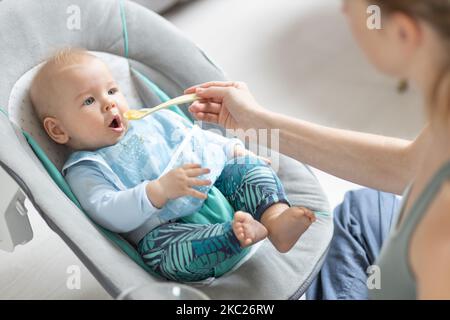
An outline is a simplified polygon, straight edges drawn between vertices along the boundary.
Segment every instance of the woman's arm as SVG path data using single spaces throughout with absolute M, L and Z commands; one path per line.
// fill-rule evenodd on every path
M 420 151 L 428 140 L 428 129 L 424 129 L 418 138 L 413 142 L 405 140 L 326 127 L 270 112 L 266 112 L 258 118 L 262 127 L 274 129 L 280 128 L 280 152 L 335 176 L 362 185 L 383 191 L 401 194 L 413 178 L 420 160 Z
M 374 135 L 330 128 L 295 119 L 265 110 L 256 102 L 244 83 L 238 82 L 211 82 L 187 89 L 186 93 L 196 92 L 204 100 L 195 102 L 189 109 L 197 119 L 217 123 L 229 129 L 241 128 L 246 129 L 280 129 L 280 139 L 279 144 L 281 152 L 309 165 L 346 180 L 369 187 L 398 194 L 402 193 L 409 182 L 413 179 L 417 166 L 420 162 L 420 151 L 428 142 L 429 136 L 428 129 L 424 130 L 414 142 Z

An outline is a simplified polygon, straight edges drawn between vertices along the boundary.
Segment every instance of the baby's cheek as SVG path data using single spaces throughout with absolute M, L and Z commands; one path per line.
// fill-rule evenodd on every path
M 119 103 L 120 107 L 124 109 L 126 112 L 129 108 L 129 107 L 126 99 L 122 93 L 121 92 L 119 99 Z
M 129 108 L 127 104 L 126 103 L 125 101 L 123 104 L 122 102 L 119 106 L 120 113 L 123 115 L 123 114 L 129 110 Z

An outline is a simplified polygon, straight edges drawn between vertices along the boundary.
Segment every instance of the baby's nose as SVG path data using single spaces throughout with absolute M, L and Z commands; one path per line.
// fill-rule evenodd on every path
M 105 111 L 110 111 L 112 109 L 116 108 L 116 106 L 114 102 L 110 102 L 110 103 L 105 104 Z

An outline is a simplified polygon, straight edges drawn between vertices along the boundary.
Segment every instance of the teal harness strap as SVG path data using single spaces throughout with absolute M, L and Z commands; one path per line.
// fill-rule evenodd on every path
M 31 147 L 51 177 L 67 196 L 82 210 L 82 208 L 79 202 L 75 196 L 67 183 L 60 173 L 38 144 L 30 134 L 23 130 L 22 129 L 22 133 L 25 137 L 28 143 Z
M 62 175 L 56 167 L 47 156 L 39 145 L 30 134 L 22 130 L 23 135 L 34 152 L 45 168 L 48 173 L 58 186 L 65 194 L 85 215 L 90 220 L 92 220 L 81 207 L 79 202 Z M 93 221 L 94 225 L 110 240 L 115 243 L 118 247 L 140 266 L 149 273 L 158 278 L 160 278 L 143 260 L 134 247 L 120 236 L 102 227 Z M 122 29 L 124 41 L 124 54 L 128 59 L 129 53 L 127 27 L 126 28 L 125 4 L 124 0 L 120 0 L 119 3 L 122 25 Z M 223 201 L 223 195 L 213 192 L 210 196 L 211 199 L 216 197 L 216 201 L 211 201 L 217 203 L 216 207 L 209 208 L 210 212 L 225 212 L 230 210 L 230 205 Z M 133 69 L 158 96 L 162 101 L 166 101 L 170 99 L 162 90 L 143 75 L 136 70 Z M 188 119 L 178 106 L 173 106 L 169 109 Z M 216 270 L 216 277 L 228 271 L 230 266 L 225 266 L 222 271 L 221 269 Z M 0 112 L 9 118 L 8 112 L 0 107 Z M 233 264 L 237 263 L 242 256 L 237 256 Z M 243 255 L 247 253 L 247 250 L 243 250 Z M 213 210 L 219 208 L 221 210 Z
M 231 221 L 234 211 L 230 204 L 220 191 L 215 187 L 213 185 L 208 194 L 208 198 L 198 213 L 182 218 L 179 220 L 185 223 L 210 224 L 221 223 L 225 221 Z M 219 264 L 214 271 L 215 276 L 218 277 L 224 274 L 230 270 L 246 255 L 250 252 L 250 248 L 244 248 L 241 253 L 228 260 L 226 263 Z M 170 97 L 146 76 L 134 68 L 130 67 L 130 68 L 148 88 L 154 92 L 162 102 L 170 101 Z M 126 18 L 123 0 L 120 0 L 120 7 L 122 22 L 122 27 L 124 43 L 124 48 L 127 59 L 128 57 L 128 38 L 126 24 Z M 169 109 L 191 122 L 193 122 L 178 106 L 174 105 L 169 107 Z
M 144 75 L 140 72 L 134 68 L 131 68 L 148 87 L 155 93 L 162 102 L 166 102 L 166 101 L 170 100 L 170 97 L 155 84 Z M 192 120 L 188 118 L 184 112 L 176 105 L 171 105 L 168 109 L 176 113 L 186 119 L 192 122 Z
M 129 59 L 129 42 L 128 37 L 126 16 L 124 0 L 119 0 L 119 7 L 120 11 L 122 26 L 122 30 L 124 46 L 124 56 Z M 151 81 L 145 76 L 137 70 L 133 68 L 131 68 L 144 82 L 160 99 L 163 102 L 170 100 L 170 97 L 155 84 Z M 178 106 L 175 105 L 168 108 L 173 111 L 187 119 L 191 121 L 180 109 Z
M 315 211 L 314 210 L 314 214 L 318 216 L 327 217 L 331 216 L 330 215 L 330 213 L 329 212 Z
M 124 55 L 127 59 L 129 54 L 128 49 L 128 36 L 126 18 L 124 3 L 124 0 L 120 0 L 119 3 L 120 12 L 122 25 L 122 32 L 124 40 Z
M 145 263 L 137 251 L 125 240 L 114 233 L 100 226 L 91 219 L 82 208 L 79 202 L 62 175 L 31 135 L 22 129 L 22 133 L 35 154 L 41 162 L 46 170 L 53 180 L 69 199 L 84 213 L 87 218 L 93 222 L 96 226 L 107 238 L 113 242 L 126 254 L 141 267 L 149 273 L 158 278 L 162 278 L 157 274 L 147 265 Z M 8 118 L 10 117 L 4 109 L 0 107 L 0 112 Z
M 119 248 L 141 267 L 149 273 L 158 278 L 162 278 L 157 274 L 147 265 L 145 263 L 142 258 L 133 246 L 125 240 L 116 234 L 104 228 L 91 219 L 89 215 L 84 211 L 79 202 L 62 175 L 33 138 L 30 134 L 23 130 L 22 132 L 30 146 L 45 168 L 48 173 L 58 186 L 65 194 L 84 214 L 89 220 L 93 222 L 98 229 L 110 240 L 116 244 Z
M 57 169 L 38 144 L 31 135 L 22 129 L 21 131 L 30 146 L 36 155 L 40 160 L 44 167 L 51 177 L 55 182 L 70 199 L 81 209 L 81 206 L 65 180 Z M 0 112 L 9 118 L 8 113 L 4 109 L 0 107 Z
M 4 109 L 1 107 L 0 108 L 0 112 L 4 114 L 8 119 L 9 117 L 8 112 Z

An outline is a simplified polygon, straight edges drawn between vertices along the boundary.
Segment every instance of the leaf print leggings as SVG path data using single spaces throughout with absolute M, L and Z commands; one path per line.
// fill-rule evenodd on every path
M 162 225 L 149 232 L 139 243 L 138 250 L 147 265 L 160 276 L 169 280 L 184 282 L 191 282 L 203 280 L 220 275 L 219 270 L 230 270 L 245 255 L 232 229 L 231 221 L 217 224 L 194 224 L 174 222 Z M 253 157 L 248 161 L 237 161 L 245 158 L 239 158 L 226 164 L 221 174 L 214 185 L 221 191 L 236 211 L 244 211 L 250 213 L 255 219 L 259 221 L 263 212 L 272 205 L 279 202 L 283 202 L 290 205 L 281 182 L 271 167 L 259 159 Z

